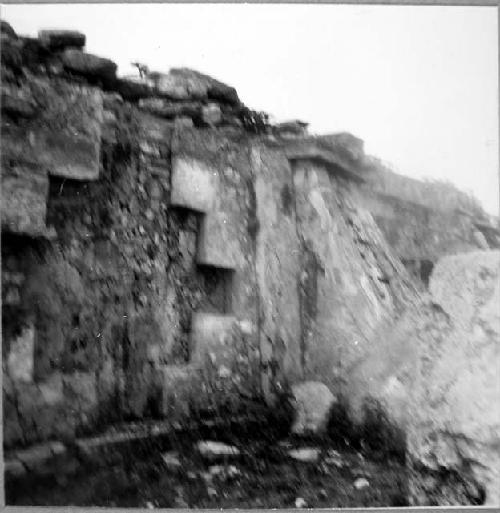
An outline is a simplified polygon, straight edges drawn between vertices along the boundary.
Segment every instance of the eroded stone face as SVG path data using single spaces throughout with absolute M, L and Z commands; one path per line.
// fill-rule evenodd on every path
M 10 378 L 15 382 L 23 382 L 30 383 L 33 379 L 34 355 L 35 333 L 34 326 L 31 325 L 22 329 L 21 333 L 14 339 L 10 343 L 9 353 L 7 359 L 7 367 Z
M 326 428 L 329 418 L 329 414 L 332 406 L 336 401 L 336 399 L 327 386 L 320 382 L 309 381 L 296 384 L 292 388 L 293 403 L 295 410 L 295 419 L 292 428 L 292 432 L 296 434 L 321 434 Z
M 409 429 L 409 452 L 412 463 L 412 500 L 416 504 L 466 504 L 469 499 L 457 490 L 455 495 L 437 471 L 445 469 L 445 474 L 461 476 L 489 505 L 498 505 L 500 501 L 500 454 L 498 449 L 500 440 L 500 406 L 498 400 L 500 389 L 500 313 L 498 308 L 500 293 L 500 251 L 485 251 L 446 257 L 439 261 L 431 278 L 430 288 L 431 302 L 426 308 L 424 322 L 418 326 L 414 340 L 419 346 L 419 359 L 417 380 L 415 384 Z

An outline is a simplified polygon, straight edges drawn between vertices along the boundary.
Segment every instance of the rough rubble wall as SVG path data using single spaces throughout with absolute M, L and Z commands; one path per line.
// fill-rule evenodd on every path
M 446 257 L 440 260 L 433 273 L 430 284 L 430 297 L 420 309 L 420 316 L 409 334 L 410 343 L 418 347 L 417 372 L 410 405 L 411 419 L 409 427 L 408 449 L 410 468 L 411 500 L 414 505 L 437 505 L 500 504 L 500 376 L 499 372 L 500 352 L 500 251 L 484 251 Z
M 133 143 L 122 133 L 115 134 L 116 140 L 103 143 L 103 166 L 100 179 L 90 183 L 52 178 L 47 205 L 47 222 L 57 232 L 54 242 L 35 240 L 18 234 L 4 235 L 2 247 L 4 285 L 13 271 L 21 282 L 15 304 L 3 303 L 3 338 L 6 444 L 32 441 L 64 433 L 68 437 L 76 429 L 127 416 L 151 415 L 155 397 L 160 392 L 156 372 L 162 365 L 185 361 L 184 348 L 189 328 L 189 313 L 203 294 L 203 282 L 195 277 L 187 248 L 178 243 L 183 228 L 193 224 L 193 220 L 167 215 L 169 184 L 169 145 L 172 129 L 168 124 L 134 112 L 126 106 L 111 103 L 115 108 L 109 110 L 123 130 L 131 130 L 135 137 Z M 14 357 L 16 335 L 24 324 L 33 327 L 33 374 L 22 381 L 11 375 L 13 368 L 4 364 Z
M 227 313 L 233 303 L 242 312 L 248 303 L 236 304 L 242 296 L 239 292 L 232 298 L 233 272 L 201 266 L 197 260 L 201 223 L 199 212 L 171 207 L 172 141 L 179 113 L 146 113 L 137 102 L 141 95 L 151 96 L 151 86 L 113 78 L 112 63 L 76 50 L 54 49 L 40 40 L 5 35 L 2 27 L 2 349 L 4 377 L 4 443 L 6 448 L 53 438 L 73 438 L 84 432 L 99 430 L 112 421 L 155 416 L 171 418 L 224 404 L 234 391 L 227 382 L 252 395 L 251 369 L 246 359 L 253 324 L 224 325 L 224 340 L 240 357 L 228 378 L 226 368 L 195 357 L 196 312 Z M 236 102 L 234 89 L 204 77 L 204 94 Z M 240 206 L 236 182 L 226 203 Z M 203 104 L 199 98 L 196 108 L 202 125 Z M 238 180 L 237 174 L 229 169 L 228 180 Z M 216 342 L 221 342 L 216 322 L 214 330 Z M 188 80 L 181 75 L 176 91 Z M 102 89 L 120 89 L 122 95 Z M 74 43 L 74 33 L 64 36 Z M 219 191 L 224 200 L 227 190 Z
M 200 273 L 211 277 L 219 288 L 222 301 L 217 304 L 201 304 L 194 309 L 197 313 L 193 322 L 196 328 L 191 335 L 192 360 L 204 367 L 206 380 L 210 372 L 227 377 L 217 385 L 227 392 L 234 391 L 234 397 L 257 395 L 259 386 L 259 355 L 257 333 L 257 299 L 254 268 L 255 242 L 255 206 L 253 176 L 250 160 L 250 137 L 240 129 L 183 129 L 176 134 L 173 149 L 174 174 L 173 189 L 177 208 L 198 211 L 199 229 L 195 244 L 195 265 Z M 225 336 L 233 327 L 239 332 L 239 341 Z

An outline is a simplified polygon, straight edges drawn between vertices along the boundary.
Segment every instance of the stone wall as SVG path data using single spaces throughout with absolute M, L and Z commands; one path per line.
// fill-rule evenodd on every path
M 251 183 L 248 169 L 230 161 L 241 154 L 223 147 L 223 161 L 213 163 L 222 171 L 209 216 L 194 205 L 184 205 L 179 201 L 178 168 L 184 158 L 205 152 L 181 128 L 190 125 L 213 134 L 212 126 L 234 126 L 239 133 L 232 146 L 245 139 L 244 109 L 233 88 L 190 70 L 178 70 L 156 82 L 146 78 L 133 81 L 117 78 L 115 64 L 84 52 L 84 35 L 71 32 L 43 32 L 37 39 L 19 37 L 2 25 L 2 336 L 4 380 L 4 443 L 6 448 L 54 438 L 70 438 L 124 419 L 186 415 L 238 403 L 240 389 L 248 397 L 254 395 L 251 360 L 257 357 L 251 339 L 255 331 L 251 294 L 240 276 L 249 276 L 250 250 L 225 237 L 235 252 L 230 257 L 247 259 L 241 264 L 225 259 L 228 247 L 218 245 L 228 220 L 251 202 L 250 189 L 239 185 Z M 223 362 L 213 358 L 213 349 L 225 353 L 224 344 L 239 356 Z M 246 229 L 246 217 L 238 223 L 232 229 Z M 234 311 L 249 321 L 238 324 Z M 218 144 L 231 141 L 222 134 Z M 188 192 L 196 201 L 198 190 Z
M 370 399 L 382 407 L 397 428 L 408 428 L 408 394 L 416 379 L 418 352 L 410 337 L 420 309 L 420 293 L 401 260 L 433 263 L 442 254 L 477 247 L 471 217 L 457 218 L 378 190 L 361 140 L 347 134 L 310 137 L 301 124 L 297 135 L 266 127 L 260 116 L 243 105 L 232 87 L 190 69 L 177 69 L 164 74 L 141 69 L 141 78 L 117 78 L 115 64 L 84 52 L 85 36 L 71 32 L 42 32 L 38 38 L 20 38 L 2 25 L 2 350 L 4 377 L 4 444 L 7 449 L 50 439 L 71 439 L 122 420 L 156 418 L 171 422 L 203 415 L 231 415 L 243 409 L 249 399 L 275 404 L 297 383 L 307 380 L 321 381 L 347 406 L 354 421 L 362 422 Z
M 396 363 L 387 359 L 385 334 L 418 293 L 401 263 L 393 257 L 380 231 L 367 210 L 363 208 L 358 189 L 359 176 L 350 174 L 348 168 L 340 169 L 334 158 L 326 159 L 323 149 L 317 153 L 315 143 L 311 141 L 290 157 L 290 148 L 264 143 L 252 148 L 257 178 L 256 187 L 259 230 L 257 237 L 257 271 L 260 299 L 260 321 L 261 351 L 270 382 L 279 387 L 285 387 L 303 380 L 318 380 L 328 385 L 338 398 L 347 399 L 354 419 L 362 422 L 364 404 L 369 397 L 384 400 L 386 385 L 412 367 L 412 355 L 401 350 Z M 392 417 L 399 422 L 400 417 L 394 413 Z

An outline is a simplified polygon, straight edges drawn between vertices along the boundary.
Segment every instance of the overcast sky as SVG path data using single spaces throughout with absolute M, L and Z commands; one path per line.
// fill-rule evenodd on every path
M 159 72 L 177 66 L 187 66 L 210 74 L 236 87 L 241 99 L 252 108 L 269 112 L 278 120 L 297 118 L 310 122 L 310 130 L 316 133 L 348 131 L 364 139 L 366 151 L 391 163 L 398 172 L 419 178 L 425 177 L 449 180 L 462 189 L 473 193 L 490 213 L 499 213 L 498 156 L 498 44 L 496 7 L 366 6 L 357 5 L 132 4 L 5 5 L 2 16 L 20 33 L 34 36 L 40 28 L 73 28 L 87 34 L 87 51 L 111 58 L 118 64 L 120 74 L 132 73 L 131 62 L 140 60 Z

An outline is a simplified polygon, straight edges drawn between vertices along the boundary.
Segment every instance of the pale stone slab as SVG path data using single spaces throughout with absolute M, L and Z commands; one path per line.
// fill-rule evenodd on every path
M 172 179 L 171 205 L 181 207 L 189 208 L 196 211 L 205 213 L 211 211 L 217 189 L 218 172 L 205 164 L 195 159 L 180 157 L 173 158 Z
M 34 326 L 28 326 L 23 329 L 20 335 L 10 342 L 10 350 L 7 359 L 7 365 L 9 376 L 13 381 L 30 383 L 33 379 L 34 359 L 35 329 Z
M 209 214 L 204 217 L 202 221 L 198 244 L 197 263 L 227 269 L 235 269 L 238 263 L 241 259 L 241 251 L 237 231 L 237 227 L 234 226 L 234 221 L 230 215 L 222 211 L 217 211 Z

